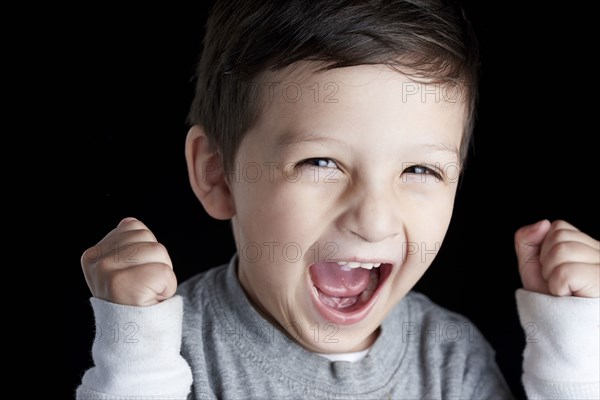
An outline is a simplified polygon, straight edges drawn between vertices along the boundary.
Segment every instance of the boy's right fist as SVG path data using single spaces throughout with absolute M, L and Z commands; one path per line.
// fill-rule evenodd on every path
M 137 306 L 150 306 L 169 298 L 175 294 L 177 283 L 171 260 L 165 247 L 158 242 L 152 232 L 140 221 L 134 218 L 125 218 L 96 245 L 86 250 L 81 257 L 81 263 L 86 281 L 94 297 L 119 304 Z

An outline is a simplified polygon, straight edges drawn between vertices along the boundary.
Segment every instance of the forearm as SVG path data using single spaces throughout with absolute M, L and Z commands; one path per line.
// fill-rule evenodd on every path
M 97 328 L 96 336 L 92 349 L 93 360 L 95 365 L 84 374 L 81 385 L 77 390 L 77 399 L 186 399 L 190 391 L 192 380 L 191 372 L 188 364 L 180 355 L 183 306 L 182 297 L 177 296 L 153 306 L 145 307 L 123 306 L 92 298 L 92 302 Z

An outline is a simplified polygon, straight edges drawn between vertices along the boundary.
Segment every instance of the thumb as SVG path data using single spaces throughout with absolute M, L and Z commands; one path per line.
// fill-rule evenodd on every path
M 515 232 L 515 248 L 518 261 L 519 271 L 521 279 L 524 289 L 535 292 L 549 294 L 548 286 L 546 281 L 542 275 L 542 267 L 539 258 L 541 245 L 549 230 L 551 225 L 550 221 L 546 220 L 542 220 L 534 224 L 522 227 Z

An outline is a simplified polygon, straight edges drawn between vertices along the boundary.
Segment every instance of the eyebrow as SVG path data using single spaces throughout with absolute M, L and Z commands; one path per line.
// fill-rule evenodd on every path
M 420 144 L 416 146 L 416 147 L 424 149 L 433 152 L 440 152 L 455 156 L 458 160 L 460 158 L 458 149 L 455 147 L 448 146 L 444 144 L 432 143 L 430 144 Z
M 331 144 L 347 148 L 349 147 L 347 143 L 340 141 L 336 139 L 312 133 L 299 134 L 291 132 L 287 132 L 277 137 L 277 146 L 281 148 L 291 147 L 297 144 L 308 143 L 327 144 Z
M 327 144 L 331 144 L 345 148 L 349 148 L 348 144 L 337 139 L 319 135 L 314 133 L 308 133 L 300 134 L 291 132 L 287 132 L 277 137 L 277 146 L 281 148 L 291 147 L 298 144 L 308 143 Z M 441 143 L 424 143 L 415 145 L 415 148 L 422 149 L 430 152 L 445 153 L 460 159 L 458 149 Z

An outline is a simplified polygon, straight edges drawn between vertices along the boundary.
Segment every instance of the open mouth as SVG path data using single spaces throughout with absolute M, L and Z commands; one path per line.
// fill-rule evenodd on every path
M 380 290 L 392 271 L 392 264 L 388 263 L 372 262 L 335 261 L 331 262 L 319 262 L 310 266 L 309 273 L 311 280 L 313 298 L 318 310 L 326 320 L 336 323 L 347 325 L 356 323 L 364 319 L 377 301 Z

